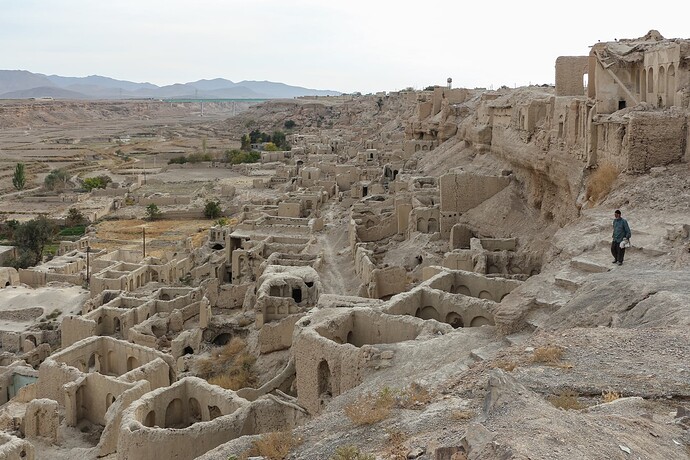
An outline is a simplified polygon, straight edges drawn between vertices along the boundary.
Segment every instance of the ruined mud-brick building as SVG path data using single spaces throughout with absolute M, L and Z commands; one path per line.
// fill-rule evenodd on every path
M 38 287 L 55 280 L 80 285 L 89 277 L 90 297 L 80 314 L 65 316 L 59 331 L 3 332 L 0 366 L 0 402 L 25 402 L 25 415 L 16 419 L 18 437 L 0 434 L 0 458 L 34 458 L 32 439 L 40 437 L 60 446 L 60 430 L 91 424 L 102 431 L 95 452 L 135 460 L 155 457 L 196 458 L 241 436 L 291 429 L 327 409 L 331 400 L 361 385 L 384 370 L 399 365 L 406 352 L 425 341 L 473 341 L 477 336 L 496 334 L 505 308 L 542 268 L 543 252 L 526 249 L 527 244 L 504 225 L 475 226 L 468 216 L 489 209 L 508 220 L 515 200 L 524 198 L 533 217 L 564 226 L 587 204 L 581 190 L 589 172 L 608 164 L 621 171 L 638 172 L 688 159 L 688 119 L 690 111 L 690 40 L 668 40 L 653 31 L 641 38 L 594 44 L 589 55 L 557 58 L 555 86 L 485 91 L 436 86 L 432 91 L 379 94 L 377 117 L 385 117 L 385 107 L 412 107 L 394 132 L 378 132 L 385 123 L 356 111 L 356 99 L 343 100 L 349 132 L 291 135 L 292 152 L 263 152 L 261 168 L 271 172 L 251 182 L 258 196 L 239 201 L 233 226 L 213 226 L 202 248 L 193 248 L 189 239 L 157 259 L 134 250 L 90 251 L 88 238 L 61 246 L 61 256 L 42 266 L 22 271 L 0 270 L 1 289 L 23 283 Z M 236 338 L 250 336 L 253 356 L 273 361 L 272 374 L 253 386 L 230 392 L 196 377 L 195 360 Z M 323 242 L 325 223 L 323 208 L 336 203 L 346 218 L 327 222 L 343 234 L 341 253 L 350 258 L 357 296 L 329 294 L 334 280 L 325 270 L 335 256 Z M 453 168 L 426 175 L 426 160 L 469 153 L 480 160 L 488 151 L 493 154 L 480 173 Z M 386 252 L 411 243 L 445 248 L 437 254 L 410 254 L 411 263 L 389 263 Z M 140 197 L 137 203 L 189 204 L 189 198 Z M 555 306 L 534 292 L 528 301 L 540 308 Z M 330 112 L 314 101 L 314 110 L 325 117 Z

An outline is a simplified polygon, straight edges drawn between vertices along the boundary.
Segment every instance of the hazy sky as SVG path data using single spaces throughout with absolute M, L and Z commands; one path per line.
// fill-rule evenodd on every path
M 627 3 L 583 0 L 579 2 L 556 3 L 552 1 L 495 1 L 423 0 L 417 1 L 337 0 L 0 0 L 0 69 L 20 69 L 40 73 L 67 76 L 102 75 L 120 79 L 161 85 L 221 77 L 231 80 L 267 80 L 319 89 L 370 92 L 442 84 L 451 76 L 455 87 L 468 87 L 554 83 L 554 61 L 560 55 L 586 55 L 594 42 L 643 36 L 649 29 L 658 29 L 666 38 L 690 38 L 688 23 L 690 4 L 676 3 L 672 10 L 646 11 L 636 2 Z

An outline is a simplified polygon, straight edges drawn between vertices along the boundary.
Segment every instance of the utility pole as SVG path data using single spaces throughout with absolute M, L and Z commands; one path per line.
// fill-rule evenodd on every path
M 145 227 L 142 227 L 142 231 L 143 247 L 143 258 L 146 258 L 146 238 Z

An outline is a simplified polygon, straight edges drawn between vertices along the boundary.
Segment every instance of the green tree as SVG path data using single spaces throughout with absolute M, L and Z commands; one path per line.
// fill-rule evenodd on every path
M 265 142 L 263 149 L 266 151 L 270 152 L 275 151 L 279 151 L 280 149 L 279 147 L 272 142 L 267 142 L 266 144 Z
M 14 241 L 20 252 L 20 260 L 24 259 L 28 266 L 32 266 L 38 264 L 42 259 L 43 252 L 45 247 L 52 239 L 55 232 L 55 225 L 43 215 L 19 225 L 14 232 Z
M 26 181 L 25 170 L 25 165 L 22 163 L 17 163 L 12 181 L 14 186 L 18 191 L 24 189 Z
M 287 144 L 286 140 L 286 136 L 284 132 L 280 131 L 274 131 L 272 138 L 272 142 L 281 150 L 288 150 L 285 148 Z
M 212 219 L 216 219 L 220 217 L 222 213 L 222 210 L 219 201 L 214 201 L 208 200 L 205 205 L 204 212 L 205 217 Z
M 242 136 L 241 141 L 241 150 L 245 151 L 249 151 L 251 148 L 251 141 L 250 137 L 246 134 Z
M 112 180 L 109 176 L 105 175 L 100 175 L 100 176 L 89 178 L 85 178 L 83 181 L 83 187 L 88 191 L 98 188 L 99 189 L 105 189 Z
M 162 213 L 159 209 L 157 205 L 154 203 L 150 203 L 146 208 L 146 214 L 148 219 L 151 220 L 156 220 L 161 218 L 162 217 Z
M 255 163 L 260 160 L 260 153 L 256 152 L 249 152 L 237 150 L 225 150 L 225 162 L 230 164 Z
M 294 121 L 290 119 L 284 122 L 284 125 L 285 129 L 289 129 L 287 130 L 294 128 L 296 125 L 295 121 Z
M 65 225 L 68 227 L 72 227 L 83 224 L 85 223 L 86 219 L 82 212 L 76 208 L 73 207 L 68 209 L 68 214 L 65 220 Z
M 57 169 L 51 171 L 44 180 L 44 186 L 47 190 L 54 191 L 59 191 L 63 190 L 67 187 L 67 183 L 69 179 L 69 173 L 62 169 Z

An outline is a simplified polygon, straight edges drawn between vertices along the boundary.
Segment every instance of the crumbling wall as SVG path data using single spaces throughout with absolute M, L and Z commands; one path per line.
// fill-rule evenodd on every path
M 5 433 L 0 431 L 0 458 L 8 460 L 35 460 L 35 453 L 33 445 L 27 441 Z
M 521 281 L 497 277 L 489 277 L 476 273 L 459 270 L 444 270 L 439 267 L 435 271 L 433 267 L 427 267 L 430 269 L 425 273 L 434 273 L 420 286 L 426 286 L 455 294 L 459 294 L 491 300 L 495 302 L 499 302 L 514 289 L 521 285 Z
M 392 316 L 369 308 L 355 307 L 346 309 L 322 309 L 319 317 L 312 316 L 309 321 L 304 320 L 296 322 L 293 349 L 293 355 L 295 359 L 297 393 L 300 404 L 312 414 L 319 413 L 331 399 L 360 384 L 365 375 L 379 364 L 383 354 L 374 345 L 385 344 L 389 360 L 394 354 L 393 348 L 395 343 L 415 339 L 423 335 L 433 336 L 439 332 L 452 330 L 450 326 L 437 324 L 428 326 L 423 320 L 406 316 Z
M 457 218 L 463 213 L 477 206 L 509 185 L 511 178 L 502 176 L 483 176 L 461 172 L 442 175 L 440 179 L 440 206 L 441 222 L 440 229 L 442 237 L 449 238 L 452 227 L 457 223 Z
M 166 458 L 182 460 L 191 460 L 216 447 L 221 444 L 245 434 L 243 428 L 249 412 L 249 402 L 237 396 L 235 392 L 211 385 L 200 379 L 193 377 L 187 377 L 169 387 L 151 391 L 135 402 L 124 412 L 117 446 L 118 458 L 125 458 L 131 460 L 147 460 L 153 458 Z
M 653 167 L 666 165 L 682 161 L 686 153 L 685 139 L 687 130 L 687 119 L 684 113 L 678 112 L 632 112 L 628 126 L 627 138 L 628 152 L 628 158 L 627 169 L 636 172 L 644 172 Z
M 367 291 L 370 298 L 375 298 L 379 299 L 388 297 L 406 290 L 408 282 L 406 270 L 402 267 L 394 266 L 382 268 L 375 268 L 372 273 L 372 279 L 368 286 Z
M 432 319 L 449 324 L 455 328 L 464 327 L 469 327 L 494 324 L 494 317 L 497 307 L 495 302 L 488 300 L 464 296 L 426 287 L 420 287 L 394 297 L 384 311 L 394 315 L 408 315 L 427 320 Z
M 556 59 L 555 68 L 555 86 L 556 96 L 581 96 L 585 95 L 583 76 L 589 73 L 589 56 L 561 56 Z
M 264 354 L 286 349 L 289 349 L 292 345 L 292 339 L 295 323 L 305 315 L 303 314 L 292 314 L 278 321 L 263 324 L 259 332 L 258 340 L 260 353 Z

